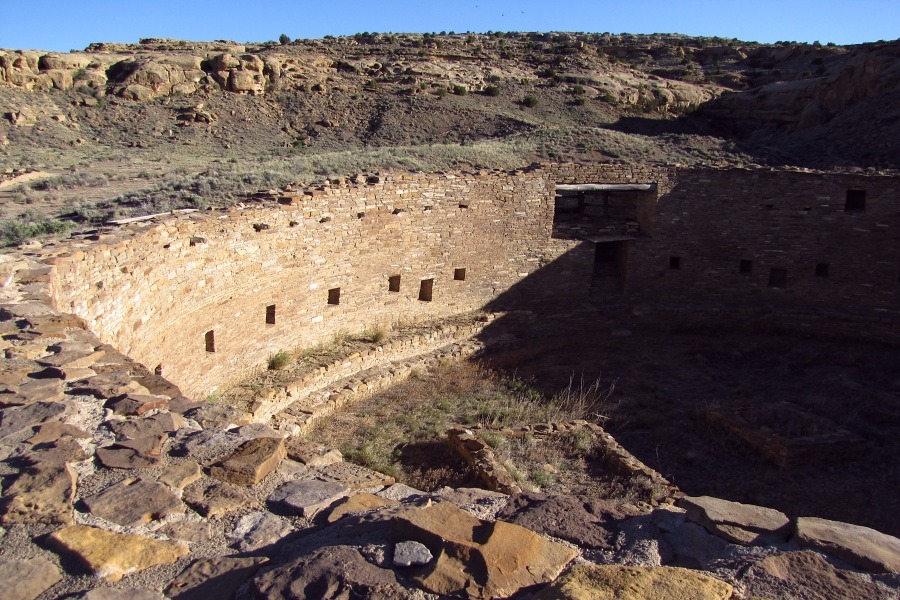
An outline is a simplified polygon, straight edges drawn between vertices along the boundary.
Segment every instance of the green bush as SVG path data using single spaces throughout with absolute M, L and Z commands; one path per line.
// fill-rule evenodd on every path
M 491 85 L 484 88 L 483 93 L 487 96 L 492 97 L 496 97 L 500 95 L 500 88 L 497 86 Z
M 291 41 L 290 37 L 283 33 L 279 36 L 279 41 L 281 45 L 286 45 L 290 43 Z
M 292 357 L 289 352 L 282 350 L 270 356 L 268 362 L 268 370 L 281 370 L 285 368 L 290 364 Z
M 539 100 L 535 96 L 529 95 L 521 99 L 521 104 L 526 107 L 531 108 L 537 106 Z
M 452 89 L 452 92 L 454 95 L 463 96 L 467 95 L 468 91 L 467 88 L 461 85 L 454 85 Z

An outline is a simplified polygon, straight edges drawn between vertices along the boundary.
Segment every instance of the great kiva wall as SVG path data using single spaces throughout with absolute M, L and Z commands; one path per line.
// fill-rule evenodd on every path
M 626 313 L 652 319 L 723 319 L 750 327 L 770 326 L 895 343 L 900 341 L 900 180 L 892 177 L 798 171 L 693 169 L 619 164 L 542 164 L 509 172 L 385 173 L 334 180 L 323 186 L 264 194 L 243 207 L 152 216 L 4 255 L 0 267 L 0 454 L 6 479 L 0 509 L 4 540 L 18 549 L 14 568 L 30 572 L 6 585 L 24 598 L 60 597 L 121 580 L 153 597 L 235 597 L 308 597 L 296 590 L 331 585 L 341 564 L 341 588 L 353 597 L 507 597 L 552 581 L 578 556 L 599 560 L 596 548 L 560 533 L 551 539 L 494 517 L 518 489 L 484 443 L 465 428 L 451 431 L 454 443 L 482 473 L 485 489 L 421 493 L 369 469 L 341 462 L 339 454 L 301 439 L 319 416 L 434 363 L 478 354 L 494 339 L 484 334 L 502 320 L 527 311 L 537 323 L 562 315 Z M 659 567 L 675 558 L 705 567 L 746 547 L 776 559 L 776 549 L 816 550 L 856 570 L 879 595 L 887 588 L 872 578 L 900 572 L 900 540 L 867 528 L 706 497 L 691 499 L 622 448 L 595 423 L 536 424 L 521 435 L 585 428 L 618 468 L 648 481 L 657 492 L 648 503 L 587 510 L 563 503 L 560 514 L 606 528 L 612 564 Z M 206 399 L 264 370 L 272 354 L 324 344 L 345 332 L 438 322 L 438 326 L 329 363 L 284 388 L 260 390 L 249 411 Z M 705 572 L 671 568 L 672 585 L 695 598 L 731 598 L 735 588 Z M 401 572 L 404 551 L 418 570 Z M 577 579 L 582 565 L 566 570 L 567 581 Z
M 682 169 L 615 165 L 548 165 L 512 172 L 360 176 L 321 187 L 288 193 L 251 208 L 196 213 L 127 225 L 89 241 L 53 247 L 50 293 L 55 309 L 83 317 L 99 338 L 181 386 L 185 392 L 200 398 L 248 375 L 276 351 L 308 346 L 331 339 L 338 331 L 442 317 L 490 306 L 505 309 L 529 308 L 565 313 L 585 301 L 636 306 L 658 311 L 765 311 L 817 327 L 888 339 L 897 339 L 900 235 L 895 224 L 900 186 L 894 178 L 795 172 Z

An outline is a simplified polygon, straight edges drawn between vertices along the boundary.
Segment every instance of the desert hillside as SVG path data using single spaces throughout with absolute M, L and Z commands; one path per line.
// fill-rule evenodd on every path
M 418 35 L 362 33 L 351 37 L 249 44 L 146 39 L 135 45 L 99 43 L 69 54 L 0 49 L 0 170 L 3 174 L 0 202 L 5 219 L 27 213 L 27 222 L 38 222 L 46 215 L 79 221 L 239 201 L 258 190 L 384 168 L 425 169 L 517 167 L 539 160 L 614 161 L 692 165 L 772 165 L 824 169 L 895 169 L 900 155 L 900 43 L 884 42 L 849 47 L 783 42 L 771 45 L 727 39 L 662 35 L 527 33 L 442 34 Z

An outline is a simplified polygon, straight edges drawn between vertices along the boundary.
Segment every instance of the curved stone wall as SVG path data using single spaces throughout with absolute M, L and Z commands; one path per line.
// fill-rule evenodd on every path
M 538 174 L 495 172 L 465 175 L 400 175 L 330 186 L 281 199 L 280 205 L 232 211 L 197 213 L 169 218 L 158 224 L 135 224 L 117 231 L 112 239 L 74 247 L 56 259 L 51 288 L 57 309 L 81 315 L 101 338 L 181 386 L 186 394 L 202 397 L 262 367 L 273 352 L 327 342 L 337 334 L 404 321 L 429 319 L 478 308 L 542 264 L 552 211 L 551 186 Z
M 512 172 L 499 171 L 435 175 L 405 174 L 355 179 L 278 198 L 278 202 L 223 212 L 207 211 L 121 227 L 97 241 L 69 242 L 53 262 L 51 289 L 56 309 L 81 315 L 100 338 L 182 387 L 186 394 L 203 397 L 263 367 L 272 353 L 326 342 L 338 334 L 405 321 L 428 320 L 479 308 L 571 312 L 586 302 L 662 308 L 668 314 L 753 314 L 762 309 L 777 315 L 801 315 L 803 325 L 852 334 L 855 328 L 883 339 L 897 339 L 900 328 L 900 235 L 898 178 L 817 173 L 737 170 L 680 170 L 652 165 L 548 165 Z M 653 193 L 625 197 L 626 215 L 620 224 L 602 215 L 606 234 L 558 235 L 554 224 L 555 186 L 561 183 L 652 184 Z M 598 245 L 616 244 L 618 281 L 598 280 Z M 633 233 L 609 236 L 608 231 L 621 225 Z

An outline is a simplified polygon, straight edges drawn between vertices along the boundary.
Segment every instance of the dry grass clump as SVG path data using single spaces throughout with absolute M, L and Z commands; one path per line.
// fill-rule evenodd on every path
M 416 373 L 406 381 L 372 397 L 353 404 L 336 413 L 314 431 L 311 437 L 320 442 L 340 449 L 349 460 L 394 476 L 400 481 L 425 489 L 447 485 L 470 485 L 468 469 L 451 457 L 443 440 L 446 429 L 459 424 L 492 427 L 511 427 L 533 423 L 598 417 L 604 411 L 603 404 L 608 401 L 612 389 L 598 384 L 577 384 L 552 397 L 546 397 L 518 379 L 505 377 L 477 362 L 454 362 L 425 373 Z M 487 428 L 478 431 L 490 445 L 500 450 L 509 443 L 503 436 Z M 589 442 L 574 440 L 571 445 L 589 449 Z

